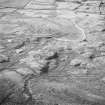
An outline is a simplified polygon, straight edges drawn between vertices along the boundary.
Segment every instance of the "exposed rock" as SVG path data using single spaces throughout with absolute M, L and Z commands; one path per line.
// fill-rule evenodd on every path
M 4 55 L 0 55 L 0 63 L 9 62 L 9 58 Z
M 105 0 L 20 0 L 1 0 L 0 3 L 0 66 L 0 105 L 105 105 L 105 60 L 105 23 Z
M 6 8 L 11 7 L 13 7 L 17 8 L 15 7 L 19 8 L 23 8 L 26 4 L 30 2 L 30 0 L 21 0 L 23 1 L 19 0 L 18 1 L 16 0 L 1 0 L 0 3 L 0 7 L 3 8 L 8 7 Z
M 33 74 L 33 71 L 28 68 L 26 68 L 22 67 L 24 68 L 19 68 L 16 70 L 19 74 L 24 75 L 28 75 Z

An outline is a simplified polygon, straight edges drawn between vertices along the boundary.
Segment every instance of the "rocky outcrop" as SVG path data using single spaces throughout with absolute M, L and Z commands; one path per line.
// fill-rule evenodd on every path
M 24 6 L 25 6 L 32 0 L 1 0 L 0 3 L 0 8 L 24 8 Z
M 0 3 L 0 66 L 0 105 L 104 105 L 105 103 L 105 58 L 105 25 L 105 21 L 104 17 L 105 13 L 105 1 L 103 0 L 42 0 L 44 1 L 38 0 L 21 0 L 9 0 L 5 1 L 1 0 Z

